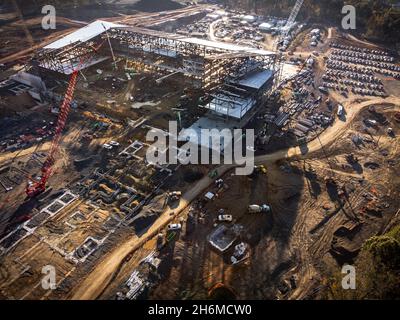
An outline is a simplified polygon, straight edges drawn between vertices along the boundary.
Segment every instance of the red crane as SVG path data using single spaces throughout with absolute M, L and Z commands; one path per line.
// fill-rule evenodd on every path
M 70 109 L 70 105 L 72 101 L 77 80 L 78 72 L 78 67 L 72 74 L 69 83 L 63 102 L 61 106 L 56 126 L 54 137 L 52 142 L 50 151 L 41 169 L 42 174 L 39 181 L 29 181 L 26 190 L 26 194 L 31 198 L 41 193 L 45 190 L 47 181 L 50 177 L 55 160 L 55 155 L 58 150 L 62 132 L 65 126 Z
M 26 193 L 29 198 L 32 198 L 36 196 L 45 191 L 47 182 L 52 172 L 52 168 L 54 164 L 55 160 L 55 156 L 58 151 L 63 129 L 64 129 L 69 113 L 70 109 L 70 105 L 73 98 L 77 80 L 78 74 L 80 67 L 84 61 L 89 56 L 85 55 L 81 60 L 76 68 L 73 72 L 70 78 L 67 90 L 65 94 L 63 102 L 60 109 L 59 115 L 57 120 L 55 133 L 52 142 L 51 148 L 49 153 L 41 169 L 42 174 L 39 181 L 30 180 L 26 188 Z M 101 43 L 97 48 L 92 47 L 95 53 L 102 45 Z

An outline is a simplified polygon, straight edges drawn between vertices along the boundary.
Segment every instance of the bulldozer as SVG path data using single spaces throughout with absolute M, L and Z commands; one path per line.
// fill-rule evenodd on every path
M 255 166 L 254 169 L 256 173 L 268 174 L 267 173 L 267 168 L 263 165 L 258 165 L 260 166 Z

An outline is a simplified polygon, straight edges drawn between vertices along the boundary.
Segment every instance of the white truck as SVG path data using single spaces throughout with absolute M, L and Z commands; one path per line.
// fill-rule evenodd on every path
M 344 112 L 345 112 L 343 105 L 340 105 L 339 103 L 337 113 L 338 117 L 340 117 L 344 116 Z
M 248 213 L 266 213 L 271 211 L 271 207 L 268 205 L 265 204 L 261 205 L 249 205 L 248 209 Z
M 218 215 L 218 221 L 221 222 L 232 222 L 233 220 L 233 219 L 232 215 Z
M 168 226 L 168 230 L 170 231 L 174 231 L 181 230 L 182 226 L 182 225 L 178 223 L 173 223 L 175 224 L 169 224 Z

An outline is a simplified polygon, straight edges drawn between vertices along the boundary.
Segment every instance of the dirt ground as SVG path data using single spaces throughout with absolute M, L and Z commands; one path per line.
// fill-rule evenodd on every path
M 204 299 L 209 297 L 211 288 L 220 283 L 229 288 L 238 299 L 306 299 L 325 298 L 328 280 L 339 271 L 342 263 L 353 263 L 364 240 L 383 231 L 398 211 L 400 183 L 399 143 L 400 125 L 393 119 L 400 106 L 399 81 L 385 81 L 389 98 L 370 98 L 351 95 L 347 99 L 334 92 L 330 93 L 331 100 L 343 104 L 347 112 L 345 121 L 336 119 L 334 123 L 306 145 L 285 148 L 256 156 L 256 165 L 266 165 L 267 173 L 258 172 L 248 177 L 232 175 L 233 166 L 224 165 L 217 168 L 217 177 L 209 178 L 212 166 L 179 167 L 161 188 L 154 190 L 154 185 L 146 185 L 152 197 L 141 213 L 155 219 L 139 231 L 130 216 L 124 216 L 116 205 L 90 201 L 83 196 L 26 237 L 7 254 L 0 258 L 0 297 L 22 299 L 114 299 L 122 289 L 128 277 L 142 262 L 145 257 L 157 251 L 157 237 L 161 233 L 166 236 L 168 223 L 182 223 L 183 227 L 158 253 L 162 261 L 158 271 L 158 279 L 146 295 L 149 299 Z M 106 153 L 101 145 L 112 140 L 120 141 L 119 151 L 135 141 L 144 141 L 147 125 L 167 129 L 169 121 L 177 119 L 176 107 L 191 85 L 180 78 L 157 85 L 157 76 L 141 71 L 128 81 L 124 68 L 126 61 L 120 60 L 119 71 L 114 71 L 109 62 L 99 65 L 98 70 L 85 71 L 76 93 L 78 108 L 72 112 L 62 140 L 60 153 L 50 180 L 51 190 L 35 203 L 25 201 L 24 189 L 28 176 L 21 175 L 21 182 L 10 192 L 0 194 L 1 230 L 2 236 L 15 229 L 66 189 L 81 183 L 97 184 L 91 173 L 97 168 L 102 175 L 119 165 L 108 181 L 93 188 L 91 195 L 101 190 L 111 195 L 121 182 L 143 187 L 142 176 L 132 174 L 143 166 L 146 146 L 137 154 L 138 160 L 127 172 L 124 163 L 116 163 L 116 153 Z M 233 222 L 225 225 L 240 225 L 242 231 L 234 243 L 244 242 L 250 244 L 249 257 L 238 265 L 231 265 L 232 247 L 222 254 L 208 244 L 208 237 L 218 224 L 216 220 L 220 209 L 233 216 Z M 15 167 L 30 174 L 38 174 L 41 165 L 29 162 L 33 153 L 46 153 L 51 146 L 50 138 L 17 151 L 2 152 L 0 156 L 1 168 Z M 60 34 L 44 35 L 31 29 L 38 46 L 18 51 L 16 38 L 21 32 L 21 20 L 0 27 L 10 35 L 6 51 L 0 51 L 0 63 L 26 57 L 35 49 L 50 41 Z M 59 288 L 53 292 L 45 292 L 39 288 L 40 267 L 49 261 L 60 270 Z M 88 237 L 101 239 L 99 249 L 79 263 L 73 253 L 82 247 Z M 151 12 L 138 16 L 108 17 L 109 21 L 119 21 L 139 25 L 161 19 Z M 183 112 L 183 121 L 188 123 L 201 114 L 197 107 L 197 92 L 189 92 L 193 102 Z M 305 59 L 312 51 L 302 33 L 294 52 Z M 246 212 L 249 204 L 270 204 L 272 212 L 251 215 Z M 326 42 L 316 49 L 324 53 L 317 58 L 316 79 L 322 76 L 327 47 Z M 180 190 L 183 194 L 179 202 L 165 206 L 165 191 Z M 60 33 L 68 32 L 86 23 L 63 18 Z M 203 204 L 203 195 L 212 189 L 217 195 L 214 200 Z M 56 119 L 44 108 L 32 110 L 45 116 L 48 121 Z M 331 39 L 337 37 L 336 30 L 324 28 L 324 37 Z M 80 169 L 75 160 L 90 159 L 86 167 Z M 185 15 L 195 9 L 178 9 L 173 15 Z M 378 126 L 366 127 L 365 119 L 376 119 Z M 25 114 L 18 118 L 19 123 L 35 121 Z M 215 178 L 222 178 L 225 185 L 216 190 Z M 362 143 L 355 145 L 352 139 L 356 135 L 362 136 Z M 36 19 L 25 19 L 28 26 L 38 24 Z M 76 213 L 84 215 L 81 222 L 71 217 Z M 66 87 L 60 84 L 56 90 L 61 95 Z M 351 154 L 358 160 L 351 164 L 347 157 Z M 393 127 L 394 135 L 390 136 L 386 130 Z M 135 128 L 130 126 L 137 121 L 142 124 Z M 369 111 L 371 105 L 375 106 L 376 112 Z M 109 228 L 108 223 L 119 224 Z M 17 229 L 15 237 L 21 236 Z M 193 213 L 197 219 L 189 218 Z
M 362 121 L 370 116 L 365 109 L 353 122 L 345 134 L 326 147 L 327 159 L 320 158 L 321 151 L 309 159 L 284 162 L 290 171 L 284 171 L 275 164 L 268 166 L 268 175 L 259 174 L 254 178 L 227 175 L 223 177 L 227 187 L 214 202 L 206 206 L 207 221 L 205 225 L 196 225 L 195 231 L 170 244 L 162 255 L 164 259 L 170 259 L 169 268 L 161 271 L 163 279 L 149 297 L 157 299 L 207 298 L 209 289 L 217 283 L 222 283 L 232 289 L 239 299 L 319 298 L 324 296 L 324 286 L 331 275 L 332 269 L 339 273 L 342 263 L 353 263 L 357 253 L 364 241 L 374 234 L 375 230 L 382 230 L 391 220 L 398 210 L 399 179 L 389 178 L 398 175 L 399 165 L 399 144 L 398 139 L 388 137 L 385 131 L 373 137 L 380 142 L 374 147 L 378 150 L 390 150 L 389 154 L 372 157 L 380 168 L 373 169 L 365 168 L 367 162 L 372 161 L 369 144 L 354 150 L 351 140 L 352 133 L 361 133 Z M 246 231 L 241 240 L 251 244 L 251 258 L 236 267 L 226 263 L 228 253 L 221 255 L 207 243 L 207 237 L 213 227 L 217 211 L 222 208 L 234 217 L 234 223 L 243 225 Z M 339 185 L 345 185 L 350 191 L 346 199 L 342 199 L 330 191 L 324 179 L 332 175 Z M 271 214 L 250 215 L 246 213 L 247 204 L 268 202 L 273 209 Z M 378 198 L 377 212 L 365 211 L 365 193 L 373 192 Z M 352 152 L 359 160 L 359 167 L 342 169 L 347 162 L 342 158 Z M 398 131 L 399 127 L 393 120 L 393 109 L 389 106 L 377 106 Z M 295 280 L 295 285 L 290 285 L 292 276 Z

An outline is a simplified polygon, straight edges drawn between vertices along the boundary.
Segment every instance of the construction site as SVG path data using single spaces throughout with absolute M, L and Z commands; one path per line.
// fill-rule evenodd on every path
M 45 31 L 41 26 L 42 16 L 35 14 L 17 0 L 0 6 L 0 26 L 4 45 L 0 50 L 0 299 L 34 300 L 95 299 L 240 299 L 341 299 L 335 280 L 344 264 L 359 264 L 365 244 L 372 237 L 381 236 L 398 227 L 400 219 L 400 59 L 397 51 L 356 37 L 340 28 L 298 20 L 298 16 L 307 0 L 293 1 L 290 16 L 280 17 L 236 10 L 214 1 L 103 1 L 57 9 L 57 29 Z M 172 147 L 178 159 L 188 155 L 181 138 L 191 132 L 200 135 L 204 129 L 254 131 L 254 146 L 244 145 L 243 149 L 253 153 L 254 167 L 250 175 L 235 175 L 238 163 L 186 164 L 181 161 L 161 164 L 149 161 L 148 156 L 153 147 L 148 132 L 162 132 L 169 140 L 178 139 L 177 145 L 158 152 L 171 154 Z M 56 272 L 56 285 L 50 290 L 42 285 L 43 269 L 52 265 Z M 216 147 L 208 140 L 199 140 L 195 148 L 211 150 Z M 173 138 L 168 131 L 172 122 L 177 122 L 178 134 Z M 231 141 L 218 142 L 221 156 Z

